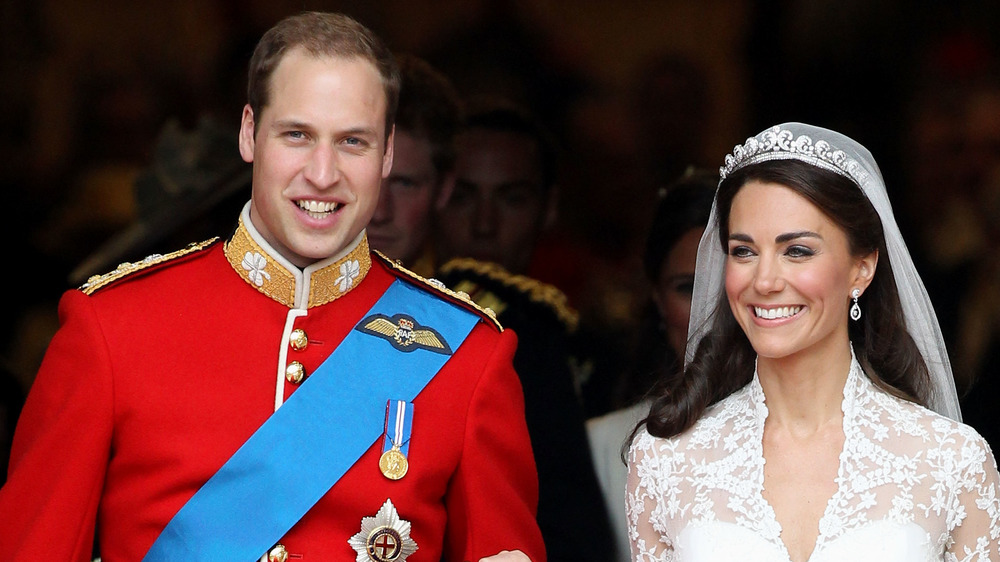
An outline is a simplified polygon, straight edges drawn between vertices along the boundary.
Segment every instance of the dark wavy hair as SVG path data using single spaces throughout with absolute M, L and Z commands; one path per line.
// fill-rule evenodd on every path
M 772 160 L 741 168 L 721 182 L 716 197 L 720 239 L 725 246 L 728 239 L 729 215 L 734 197 L 747 182 L 756 181 L 784 185 L 811 202 L 846 233 L 852 256 L 864 256 L 878 249 L 879 257 L 874 278 L 858 301 L 865 312 L 859 322 L 849 321 L 849 335 L 858 361 L 874 384 L 893 395 L 926 406 L 930 393 L 930 375 L 922 356 L 908 332 L 885 244 L 882 225 L 878 214 L 858 185 L 845 176 L 796 160 Z M 711 327 L 699 343 L 693 359 L 685 369 L 684 374 L 658 390 L 648 415 L 633 433 L 644 424 L 651 435 L 663 438 L 676 436 L 693 426 L 708 408 L 749 383 L 753 375 L 756 354 L 730 310 L 724 291 L 718 296 Z

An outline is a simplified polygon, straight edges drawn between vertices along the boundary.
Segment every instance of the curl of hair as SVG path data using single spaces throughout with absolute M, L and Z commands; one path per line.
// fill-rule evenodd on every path
M 859 363 L 874 384 L 892 395 L 926 406 L 931 386 L 928 369 L 906 326 L 895 281 L 886 250 L 882 226 L 879 216 L 858 185 L 846 177 L 797 160 L 773 160 L 744 167 L 730 175 L 721 183 L 716 196 L 719 238 L 727 246 L 729 216 L 733 200 L 741 188 L 750 181 L 781 184 L 810 201 L 846 234 L 852 256 L 861 257 L 878 250 L 878 261 L 872 282 L 858 301 L 864 312 L 859 322 L 849 321 L 849 336 Z M 643 424 L 651 435 L 663 438 L 679 435 L 694 425 L 711 405 L 717 403 L 752 380 L 756 354 L 732 314 L 724 290 L 718 297 L 715 311 L 711 317 L 712 328 L 698 344 L 693 360 L 685 368 L 684 375 L 669 385 L 659 389 L 646 419 L 637 426 L 633 436 Z

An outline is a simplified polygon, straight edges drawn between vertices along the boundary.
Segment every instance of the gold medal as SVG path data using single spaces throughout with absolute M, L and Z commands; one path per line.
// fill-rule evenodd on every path
M 412 405 L 405 401 L 397 400 L 388 400 L 386 410 L 386 420 L 384 433 L 383 452 L 379 459 L 379 467 L 383 475 L 390 480 L 398 480 L 404 477 L 408 471 L 408 461 L 407 456 L 412 424 Z
M 398 446 L 394 445 L 382 454 L 379 461 L 379 467 L 384 476 L 392 480 L 399 480 L 407 473 L 408 467 L 408 463 L 407 459 Z

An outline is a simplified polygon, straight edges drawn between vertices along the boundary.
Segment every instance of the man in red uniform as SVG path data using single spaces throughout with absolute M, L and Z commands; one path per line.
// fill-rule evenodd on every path
M 369 252 L 364 230 L 377 204 L 380 181 L 390 173 L 398 76 L 391 54 L 366 28 L 341 15 L 308 13 L 286 19 L 266 33 L 254 53 L 239 139 L 240 155 L 253 165 L 252 195 L 231 238 L 128 264 L 65 294 L 60 304 L 61 327 L 52 341 L 19 420 L 7 483 L 0 491 L 0 552 L 17 559 L 84 561 L 90 559 L 95 533 L 103 562 L 143 560 L 349 560 L 384 562 L 431 560 L 544 560 L 545 553 L 534 515 L 538 488 L 518 380 L 510 362 L 517 342 L 483 310 Z

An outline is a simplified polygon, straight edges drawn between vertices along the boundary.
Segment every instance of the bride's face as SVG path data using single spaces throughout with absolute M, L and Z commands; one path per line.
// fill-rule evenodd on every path
M 868 268 L 874 268 L 874 261 L 851 256 L 846 234 L 812 203 L 789 188 L 779 184 L 751 181 L 742 187 L 733 200 L 729 220 L 728 256 L 726 263 L 726 291 L 732 311 L 759 357 L 781 358 L 803 353 L 844 353 L 848 344 L 847 324 L 851 290 L 856 287 L 863 291 L 870 277 Z

